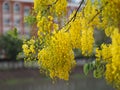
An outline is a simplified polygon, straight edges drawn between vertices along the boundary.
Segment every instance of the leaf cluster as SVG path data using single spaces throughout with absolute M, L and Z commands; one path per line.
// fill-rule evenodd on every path
M 86 63 L 83 68 L 84 74 L 87 75 L 88 75 L 88 74 L 91 70 L 93 73 L 93 77 L 96 78 L 100 78 L 104 75 L 105 69 L 105 63 L 98 61 L 91 61 L 93 62 Z

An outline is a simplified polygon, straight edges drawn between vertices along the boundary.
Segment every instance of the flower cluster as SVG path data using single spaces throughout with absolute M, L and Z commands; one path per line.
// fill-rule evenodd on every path
M 107 82 L 111 84 L 115 87 L 119 89 L 120 89 L 120 40 L 117 38 L 120 38 L 120 36 L 119 29 L 115 29 L 113 33 L 112 34 L 111 39 L 112 37 L 112 43 L 108 45 L 102 44 L 101 49 L 102 50 L 96 49 L 96 56 L 98 61 L 104 61 L 102 62 L 106 63 L 105 78 L 107 81 Z
M 112 58 L 111 59 L 111 63 L 108 63 L 106 66 L 106 68 L 105 77 L 108 82 L 114 85 L 114 87 L 118 88 L 118 90 L 120 89 L 120 40 L 117 38 L 120 38 L 120 34 L 118 30 L 119 29 L 115 29 L 112 35 L 112 39 L 111 50 Z
M 72 45 L 70 40 L 70 36 L 68 32 L 65 32 L 66 27 L 60 30 L 58 30 L 59 28 L 57 22 L 55 21 L 55 17 L 58 18 L 55 16 L 60 16 L 60 17 L 64 15 L 66 11 L 67 1 L 65 0 L 34 0 L 34 9 L 36 12 L 36 19 L 38 30 L 37 35 L 39 36 L 33 40 L 36 40 L 33 42 L 32 43 L 33 39 L 31 39 L 23 44 L 23 51 L 26 57 L 26 60 L 30 60 L 31 59 L 36 58 L 37 61 L 38 59 L 38 63 L 40 67 L 40 69 L 44 70 L 44 74 L 45 73 L 53 79 L 59 78 L 61 79 L 68 80 L 69 78 L 69 73 L 70 73 L 72 68 L 74 67 L 76 63 L 74 59 L 74 53 L 72 49 Z
M 35 42 L 32 38 L 29 42 L 28 40 L 26 44 L 25 42 L 22 47 L 25 54 L 27 56 L 31 53 L 35 53 L 35 45 L 34 47 Z
M 88 0 L 85 7 L 80 11 L 82 12 L 78 12 L 75 18 L 75 20 L 74 20 L 70 23 L 71 27 L 70 25 L 70 31 L 69 29 L 70 33 L 71 37 L 70 37 L 72 45 L 73 45 L 73 48 L 77 48 L 81 50 L 83 55 L 88 56 L 86 55 L 91 55 L 91 54 L 93 50 L 94 41 L 94 37 L 93 35 L 95 26 L 97 26 L 99 21 L 100 21 L 98 17 L 98 15 L 93 21 L 93 16 L 97 14 L 96 7 L 97 9 L 97 4 L 94 5 L 90 0 Z M 70 17 L 70 19 L 72 18 L 75 13 L 74 11 L 73 13 Z M 95 3 L 94 1 L 93 3 Z
M 100 3 L 101 7 L 102 5 L 101 14 L 101 25 L 103 29 L 104 29 L 107 36 L 111 38 L 111 44 L 107 45 L 103 44 L 102 46 L 101 44 L 101 50 L 96 49 L 96 54 L 97 60 L 100 60 L 106 63 L 105 78 L 107 82 L 111 84 L 119 90 L 120 88 L 120 62 L 119 64 L 120 56 L 120 39 L 119 41 L 120 35 L 120 9 L 119 11 L 120 7 L 120 0 L 115 0 L 111 1 L 107 0 L 101 0 Z
M 101 24 L 103 29 L 104 27 L 105 32 L 107 36 L 110 36 L 115 27 L 119 27 L 120 23 L 119 19 L 120 21 L 120 15 L 119 17 L 120 13 L 120 0 L 111 0 L 113 1 L 105 0 L 101 0 L 100 3 L 102 4 L 99 4 L 103 7 L 102 10 L 102 14 L 101 15 L 102 19 L 101 17 L 102 23 Z
M 67 0 L 34 0 L 34 10 L 41 13 L 43 14 L 41 15 L 50 14 L 54 15 L 54 14 L 58 16 L 60 16 L 66 13 Z
M 22 46 L 25 57 L 26 55 L 26 60 L 29 61 L 31 61 L 31 59 L 34 60 L 32 59 L 36 60 L 35 55 L 36 57 L 36 50 L 35 43 L 36 43 L 34 39 L 33 38 L 28 41 L 25 41 L 23 45 Z
M 72 50 L 69 38 L 69 34 L 67 33 L 65 33 L 61 31 L 58 33 L 54 35 L 56 36 L 52 37 L 51 38 L 50 44 L 49 46 L 45 48 L 40 51 L 39 50 L 38 57 L 38 62 L 41 67 L 48 73 L 50 77 L 54 79 L 58 77 L 58 78 L 66 80 L 70 79 L 69 78 L 69 73 L 70 73 L 72 68 L 75 64 L 76 63 L 74 59 L 74 54 Z
M 38 60 L 38 63 L 41 69 L 43 69 L 45 73 L 51 77 L 53 79 L 59 78 L 61 79 L 68 80 L 69 78 L 69 74 L 76 63 L 74 59 L 74 56 L 73 49 L 77 49 L 76 48 L 81 50 L 83 55 L 91 55 L 92 51 L 93 51 L 94 39 L 94 29 L 101 29 L 105 30 L 106 36 L 110 37 L 112 41 L 110 44 L 102 44 L 101 47 L 96 49 L 96 58 L 97 62 L 101 62 L 105 64 L 104 65 L 98 64 L 98 68 L 96 67 L 97 69 L 101 68 L 101 66 L 103 66 L 102 69 L 101 69 L 97 71 L 103 70 L 101 74 L 104 72 L 104 76 L 107 81 L 108 82 L 112 84 L 117 88 L 120 89 L 120 36 L 120 0 L 112 0 L 114 1 L 106 0 L 88 0 L 84 2 L 85 4 L 83 7 L 79 8 L 70 15 L 70 17 L 66 23 L 67 19 L 65 19 L 66 16 L 67 0 L 34 0 L 34 8 L 37 26 L 38 30 L 36 38 L 34 40 L 33 38 L 27 41 L 23 44 L 23 51 L 26 57 L 26 60 L 34 60 L 32 59 Z M 65 20 L 66 21 L 61 20 L 61 18 Z M 59 24 L 63 24 L 63 28 L 61 25 Z

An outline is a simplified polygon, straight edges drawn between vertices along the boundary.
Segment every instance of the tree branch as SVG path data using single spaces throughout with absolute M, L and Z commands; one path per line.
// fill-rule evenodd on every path
M 72 18 L 66 23 L 63 27 L 67 26 L 72 20 L 74 21 L 76 17 L 78 12 L 82 5 L 84 1 L 85 0 L 82 0 L 80 4 Z
M 93 17 L 88 23 L 89 24 L 101 13 L 103 9 L 108 3 L 107 1 L 104 6 L 101 7 L 99 12 L 96 13 Z
M 41 12 L 42 13 L 47 12 L 50 8 L 51 7 L 59 1 L 57 0 L 56 1 L 49 5 L 45 5 L 48 7 L 46 9 Z
M 72 17 L 61 29 L 69 24 L 70 22 L 75 20 L 78 12 L 82 5 L 84 1 L 85 0 L 82 0 L 75 12 L 75 13 Z M 66 31 L 64 32 L 67 32 L 71 26 L 71 24 Z

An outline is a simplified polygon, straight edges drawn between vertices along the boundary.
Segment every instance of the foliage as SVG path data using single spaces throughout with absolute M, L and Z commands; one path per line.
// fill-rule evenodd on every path
M 0 36 L 0 48 L 4 50 L 6 55 L 8 59 L 15 60 L 16 60 L 16 57 L 19 52 L 22 51 L 22 41 L 23 40 L 19 39 L 17 32 L 17 29 L 16 28 L 12 30 L 10 30 L 6 33 Z
M 93 49 L 95 41 L 94 38 L 94 31 L 97 27 L 97 31 L 102 29 L 105 33 L 105 35 L 111 39 L 111 43 L 108 44 L 106 43 L 101 44 L 97 49 L 96 47 L 96 59 L 95 63 L 85 64 L 84 69 L 86 75 L 90 70 L 94 70 L 93 72 L 95 77 L 105 77 L 106 81 L 111 84 L 118 89 L 120 89 L 120 38 L 120 26 L 119 28 L 120 22 L 120 0 L 115 0 L 111 1 L 107 0 L 85 0 L 87 1 L 82 0 L 79 5 L 77 9 L 70 15 L 68 19 L 66 19 L 66 14 L 67 0 L 38 0 L 34 0 L 34 10 L 36 18 L 34 22 L 37 23 L 38 32 L 37 33 L 37 37 L 33 37 L 31 40 L 24 42 L 23 46 L 23 50 L 26 57 L 25 60 L 28 61 L 34 60 L 38 60 L 38 63 L 45 73 L 51 77 L 53 79 L 59 78 L 61 79 L 68 80 L 69 78 L 69 74 L 76 63 L 74 56 L 73 50 L 76 49 L 80 49 L 82 53 L 82 55 L 86 56 L 90 56 L 94 49 Z

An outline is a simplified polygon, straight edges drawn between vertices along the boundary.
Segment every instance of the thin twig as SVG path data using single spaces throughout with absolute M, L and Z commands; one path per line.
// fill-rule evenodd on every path
M 70 20 L 63 26 L 61 26 L 63 27 L 59 29 L 61 29 L 69 24 L 70 22 L 75 20 L 78 12 L 82 5 L 84 1 L 85 0 L 82 0 L 80 4 L 76 10 L 75 14 L 74 14 Z M 64 32 L 67 32 L 71 26 L 71 24 L 66 31 Z
M 107 1 L 105 4 L 106 5 L 101 7 L 99 12 L 96 13 L 93 17 L 88 23 L 89 24 L 101 13 L 103 9 L 108 3 Z
M 85 0 L 82 0 L 80 4 L 72 18 L 66 23 L 63 27 L 67 26 L 72 20 L 74 21 L 76 17 L 78 12 L 82 5 L 84 1 Z
M 49 5 L 47 5 L 47 8 L 40 13 L 42 13 L 47 12 L 50 8 L 51 7 L 57 3 L 59 1 L 57 0 L 56 1 Z
M 98 15 L 102 12 L 102 8 L 100 11 L 96 13 L 93 17 L 88 23 L 89 25 Z

